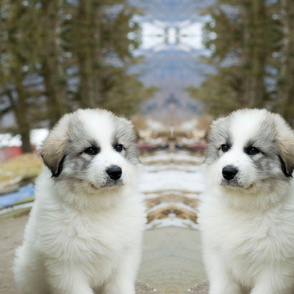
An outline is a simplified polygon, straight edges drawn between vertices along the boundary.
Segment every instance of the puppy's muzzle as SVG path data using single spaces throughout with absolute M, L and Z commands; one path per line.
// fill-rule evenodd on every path
M 120 179 L 122 174 L 122 170 L 119 166 L 113 165 L 111 166 L 110 167 L 106 169 L 106 173 L 107 173 L 110 179 L 116 181 Z
M 223 178 L 228 181 L 230 181 L 234 179 L 238 172 L 238 169 L 235 167 L 231 165 L 227 165 L 229 166 L 225 166 L 222 171 Z

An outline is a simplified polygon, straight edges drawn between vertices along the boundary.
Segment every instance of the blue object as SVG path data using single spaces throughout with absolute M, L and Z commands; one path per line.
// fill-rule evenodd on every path
M 35 191 L 34 185 L 32 184 L 31 184 L 24 186 L 20 187 L 18 191 L 6 194 L 4 194 L 0 195 L 0 207 L 6 207 L 10 206 L 15 203 L 18 202 L 23 199 L 31 196 L 34 195 Z

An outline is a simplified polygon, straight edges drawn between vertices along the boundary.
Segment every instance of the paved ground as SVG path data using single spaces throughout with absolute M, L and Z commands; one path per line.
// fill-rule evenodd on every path
M 207 281 L 203 282 L 199 284 L 194 287 L 187 290 L 185 294 L 208 294 L 208 290 L 209 290 Z
M 202 263 L 200 251 L 200 237 L 198 231 L 188 229 L 173 227 L 168 227 L 147 231 L 145 233 L 142 263 L 138 278 L 160 291 L 163 294 L 182 294 L 189 288 L 202 281 L 206 278 Z
M 0 234 L 1 238 L 0 245 L 0 265 L 1 263 L 0 272 L 0 293 L 11 294 L 16 294 L 17 292 L 13 281 L 11 269 L 15 249 L 21 242 L 23 234 L 24 227 L 27 220 L 27 216 L 23 216 L 18 218 L 11 218 L 3 220 L 0 220 Z
M 172 227 L 163 228 L 146 231 L 144 237 L 144 241 L 142 262 L 138 277 L 141 282 L 137 282 L 137 294 L 161 293 L 162 294 L 182 294 L 194 285 L 204 280 L 205 276 L 200 255 L 200 251 L 199 232 L 194 230 Z M 13 281 L 11 269 L 15 248 L 21 244 L 24 227 L 27 221 L 27 215 L 19 217 L 0 220 L 0 234 L 1 238 L 0 245 L 0 293 L 7 294 L 16 294 L 17 292 Z M 207 293 L 202 291 L 200 286 L 186 293 Z M 151 288 L 147 284 L 156 289 L 156 291 Z

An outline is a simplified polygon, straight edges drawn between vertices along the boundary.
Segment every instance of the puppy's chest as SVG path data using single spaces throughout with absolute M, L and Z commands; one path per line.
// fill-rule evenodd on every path
M 227 260 L 231 260 L 233 264 L 247 264 L 247 267 L 258 264 L 257 260 L 261 263 L 266 262 L 270 262 L 273 256 L 277 262 L 294 256 L 294 228 L 293 223 L 286 219 L 275 213 L 263 214 L 259 213 L 253 214 L 245 214 L 228 211 L 220 211 L 215 214 L 216 228 L 210 232 L 210 238 L 213 242 L 215 248 L 224 255 Z
M 119 223 L 112 219 L 99 219 L 93 218 L 91 219 L 78 217 L 74 221 L 73 226 L 70 228 L 71 232 L 71 238 L 74 243 L 83 243 L 85 247 L 92 251 L 97 253 L 98 255 L 103 254 L 112 253 L 122 251 L 127 248 L 127 237 L 122 234 L 127 224 L 123 222 Z
M 110 214 L 104 213 L 100 214 L 90 213 L 85 213 L 81 214 L 74 212 L 64 212 L 61 218 L 57 218 L 51 222 L 49 230 L 43 234 L 43 245 L 46 246 L 50 255 L 67 260 L 76 260 L 81 263 L 90 264 L 96 264 L 98 267 L 108 262 L 112 262 L 125 254 L 130 248 L 132 243 L 132 239 L 138 239 L 138 228 L 123 214 L 116 215 L 115 212 Z

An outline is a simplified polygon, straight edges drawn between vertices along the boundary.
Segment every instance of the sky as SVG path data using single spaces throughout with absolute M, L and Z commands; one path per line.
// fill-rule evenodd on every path
M 203 113 L 203 104 L 195 99 L 191 98 L 186 90 L 187 87 L 197 87 L 205 80 L 205 75 L 211 71 L 209 67 L 201 62 L 201 57 L 211 54 L 204 46 L 202 41 L 203 37 L 202 33 L 204 24 L 209 21 L 208 17 L 201 14 L 201 9 L 213 3 L 215 0 L 154 0 L 150 1 L 144 0 L 128 0 L 144 10 L 144 14 L 135 16 L 134 21 L 139 23 L 141 27 L 141 46 L 132 53 L 137 56 L 143 56 L 145 60 L 144 64 L 136 66 L 135 72 L 139 74 L 143 83 L 147 86 L 155 87 L 159 90 L 152 99 L 143 104 L 142 109 L 143 114 L 162 121 L 167 122 L 172 116 L 174 124 L 192 117 Z
M 197 23 L 186 22 L 180 23 L 178 27 L 165 27 L 164 23 L 158 22 L 141 22 L 142 36 L 142 43 L 139 51 L 146 50 L 154 49 L 155 51 L 162 50 L 168 46 L 175 46 L 177 45 L 180 50 L 184 50 L 188 51 L 192 49 L 203 49 L 202 38 L 202 33 L 203 23 Z

